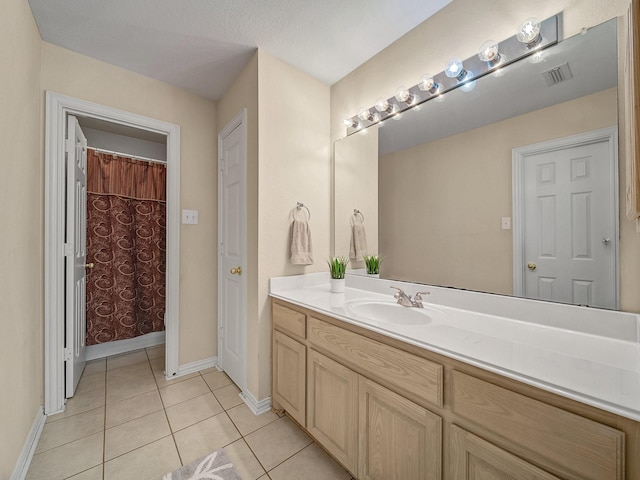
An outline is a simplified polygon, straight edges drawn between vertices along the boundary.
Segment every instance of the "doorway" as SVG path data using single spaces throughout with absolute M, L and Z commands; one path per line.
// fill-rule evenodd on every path
M 87 338 L 86 361 L 101 358 L 166 343 L 164 330 L 166 242 L 166 135 L 102 121 L 89 117 L 79 117 L 78 122 L 86 138 L 87 150 L 87 265 L 86 312 Z
M 514 250 L 514 295 L 530 298 L 609 309 L 619 309 L 618 245 L 619 241 L 618 206 L 617 128 L 613 127 L 514 149 L 513 154 Z
M 180 126 L 51 92 L 46 92 L 45 172 L 45 411 L 47 415 L 63 411 L 65 398 L 70 396 L 65 386 L 67 360 L 75 358 L 75 350 L 81 347 L 77 338 L 71 340 L 64 338 L 69 330 L 65 281 L 66 250 L 70 247 L 65 241 L 66 211 L 66 179 L 65 166 L 68 147 L 67 138 L 68 120 L 71 116 L 95 119 L 166 136 L 167 173 L 166 282 L 166 357 L 165 373 L 168 378 L 178 374 L 179 316 L 179 250 L 180 216 L 179 207 L 180 189 Z

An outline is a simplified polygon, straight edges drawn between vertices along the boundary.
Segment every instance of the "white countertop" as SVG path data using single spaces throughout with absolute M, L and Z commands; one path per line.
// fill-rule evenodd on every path
M 330 293 L 328 274 L 311 274 L 298 276 L 271 278 L 270 285 L 271 296 L 446 356 L 640 422 L 640 344 L 638 340 L 640 317 L 634 314 L 542 302 L 400 282 L 353 276 L 347 276 L 347 287 L 344 294 Z M 349 305 L 362 300 L 394 302 L 390 285 L 399 285 L 409 294 L 425 289 L 431 292 L 425 303 L 425 313 L 434 312 L 428 325 L 418 325 L 378 322 L 353 314 Z

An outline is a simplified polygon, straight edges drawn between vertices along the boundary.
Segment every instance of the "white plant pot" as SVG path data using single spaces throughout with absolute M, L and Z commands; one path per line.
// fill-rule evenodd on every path
M 330 281 L 330 291 L 333 293 L 344 293 L 345 289 L 345 279 L 335 279 L 331 278 Z

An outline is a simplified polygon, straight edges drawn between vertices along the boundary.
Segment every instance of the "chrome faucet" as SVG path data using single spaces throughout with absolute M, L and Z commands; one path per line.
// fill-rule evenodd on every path
M 393 297 L 397 299 L 397 303 L 403 306 L 408 307 L 424 308 L 423 303 L 422 295 L 429 295 L 430 292 L 419 292 L 415 294 L 415 295 L 413 300 L 410 295 L 408 295 L 399 287 L 393 286 L 389 287 L 397 290 Z

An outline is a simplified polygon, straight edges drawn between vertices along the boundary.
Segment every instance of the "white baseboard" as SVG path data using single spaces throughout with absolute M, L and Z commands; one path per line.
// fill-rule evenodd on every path
M 121 340 L 94 345 L 86 346 L 86 360 L 88 361 L 106 357 L 140 349 L 154 346 L 165 343 L 166 334 L 164 330 L 159 332 L 154 332 L 129 339 Z
M 44 413 L 44 408 L 40 406 L 35 418 L 28 437 L 26 441 L 10 478 L 10 480 L 25 480 L 28 471 L 35 451 L 47 417 Z
M 269 397 L 259 401 L 247 390 L 239 394 L 240 397 L 248 407 L 256 416 L 271 410 L 271 398 Z
M 217 367 L 217 356 L 213 356 L 205 359 L 178 366 L 178 374 L 171 378 L 176 378 L 185 375 L 197 372 L 208 368 Z

